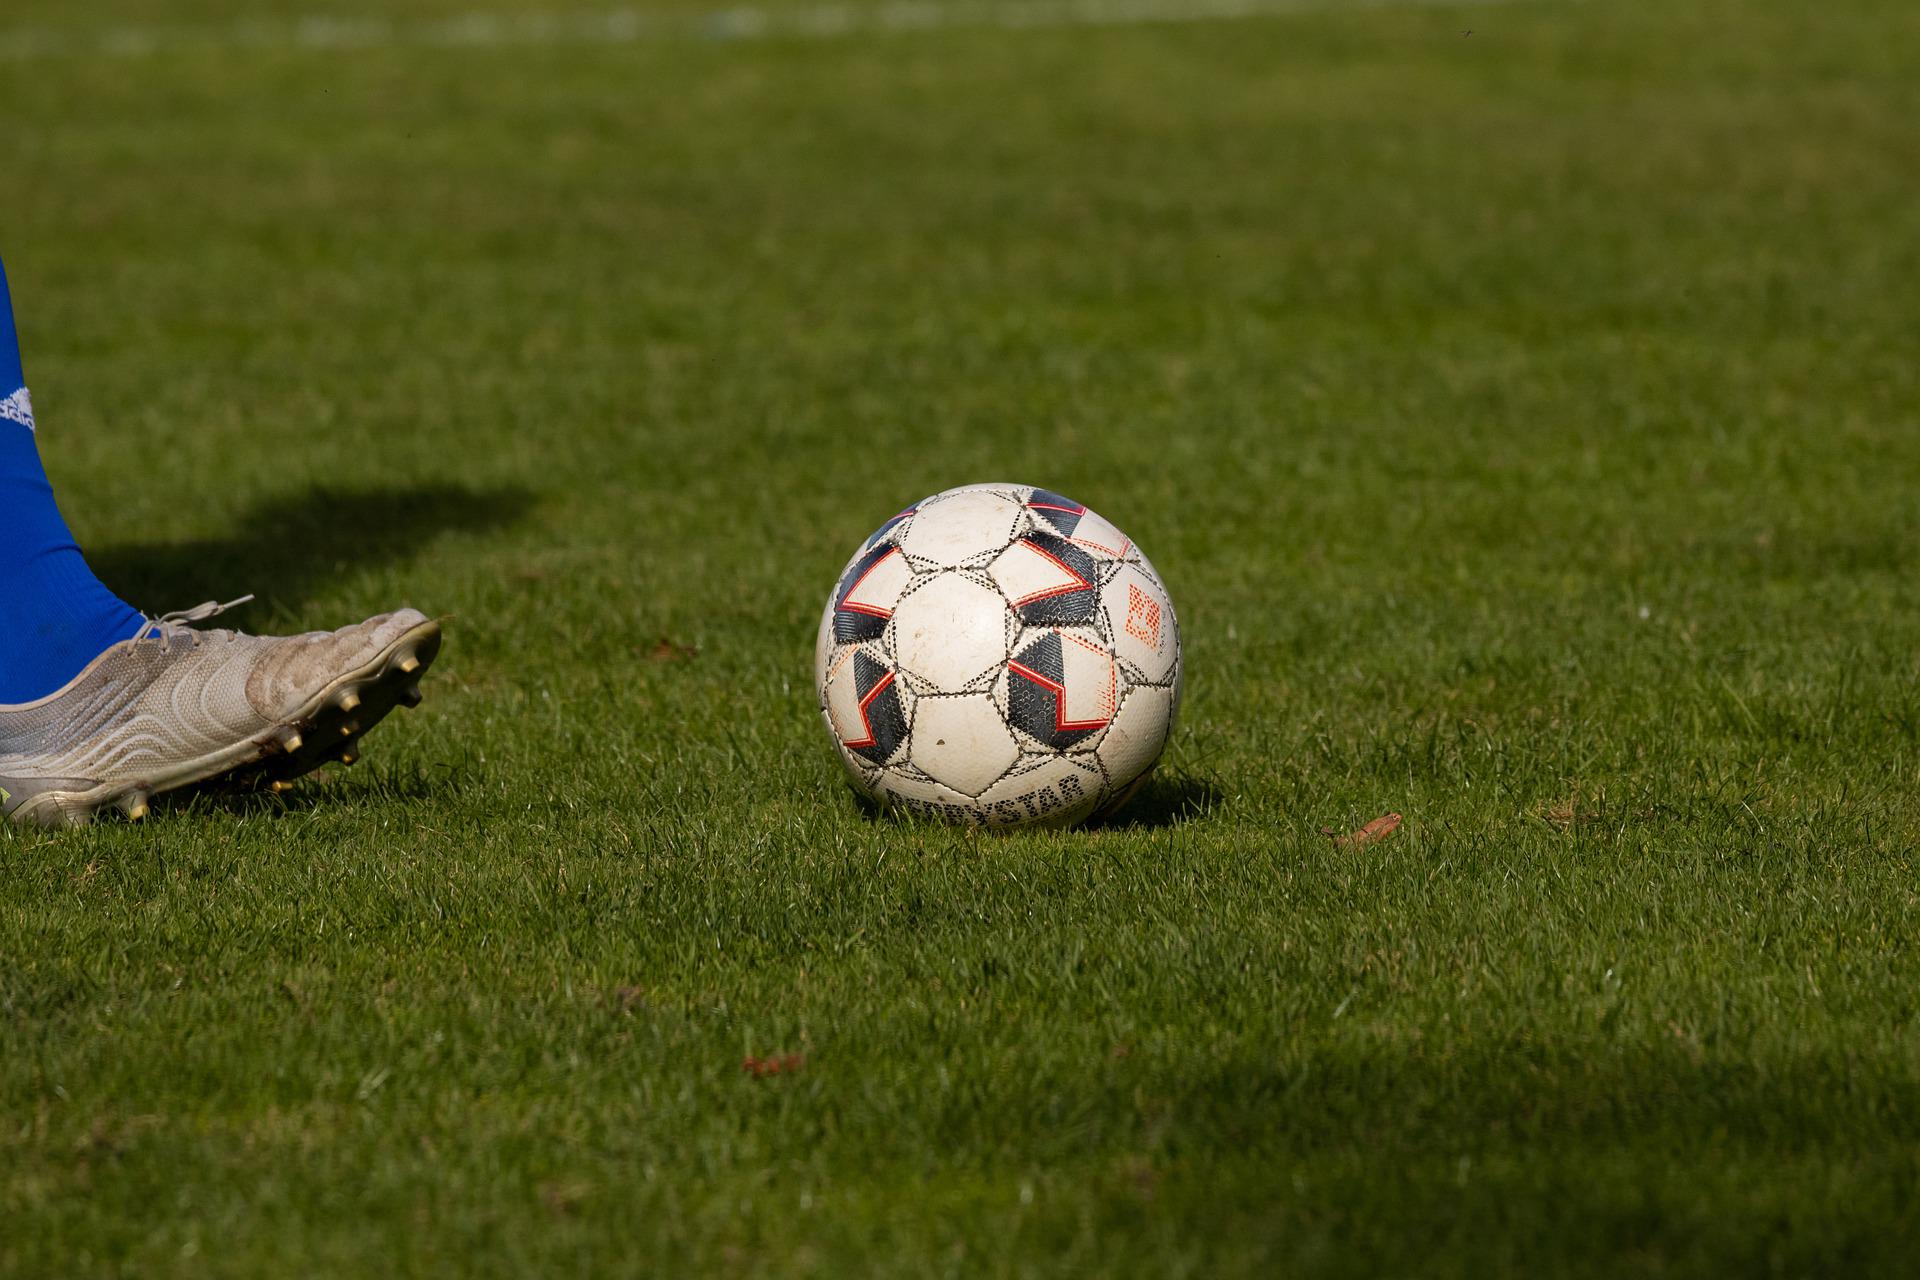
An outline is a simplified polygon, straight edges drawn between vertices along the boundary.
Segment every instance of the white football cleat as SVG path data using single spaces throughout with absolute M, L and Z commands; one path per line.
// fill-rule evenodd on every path
M 360 737 L 398 705 L 417 705 L 420 679 L 442 643 L 439 623 L 409 608 L 336 631 L 262 638 L 227 630 L 197 630 L 192 626 L 244 601 L 208 604 L 151 620 L 138 636 L 110 647 L 61 690 L 31 703 L 0 706 L 0 811 L 16 821 L 55 826 L 85 824 L 100 810 L 115 807 L 131 818 L 145 817 L 152 795 L 244 770 L 277 789 L 329 761 L 354 762 Z

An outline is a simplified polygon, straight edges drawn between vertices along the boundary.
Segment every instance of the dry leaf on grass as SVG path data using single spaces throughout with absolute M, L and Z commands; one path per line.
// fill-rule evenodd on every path
M 1335 846 L 1355 848 L 1382 841 L 1396 832 L 1402 823 L 1402 816 L 1397 813 L 1389 813 L 1373 820 L 1354 832 L 1343 836 L 1336 834 L 1332 828 L 1322 828 L 1323 833 L 1332 839 Z
M 644 653 L 648 661 L 655 663 L 691 660 L 700 652 L 694 647 L 679 644 L 667 638 L 662 638 Z

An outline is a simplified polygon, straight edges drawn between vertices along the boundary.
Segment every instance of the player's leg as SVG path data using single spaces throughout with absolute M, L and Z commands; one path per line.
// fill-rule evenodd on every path
M 0 263 L 0 705 L 28 702 L 57 691 L 113 644 L 131 638 L 146 620 L 100 583 L 87 566 L 63 520 L 38 455 L 31 402 L 23 374 L 4 266 Z
M 241 770 L 278 785 L 329 761 L 354 762 L 360 737 L 396 706 L 417 703 L 419 679 L 440 645 L 439 624 L 408 608 L 337 631 L 275 639 L 193 627 L 223 610 L 212 604 L 151 620 L 120 601 L 92 575 L 60 516 L 37 452 L 35 419 L 20 367 L 10 300 L 0 271 L 0 571 L 0 815 L 52 824 L 85 822 L 104 806 L 142 817 L 152 794 Z

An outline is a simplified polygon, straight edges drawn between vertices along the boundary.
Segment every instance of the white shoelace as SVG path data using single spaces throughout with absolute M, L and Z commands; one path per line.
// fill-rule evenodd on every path
M 205 634 L 224 635 L 231 640 L 235 633 L 225 630 L 203 633 L 193 629 L 195 624 L 208 620 L 238 606 L 254 600 L 256 596 L 249 594 L 227 602 L 207 601 L 188 609 L 147 617 L 146 624 L 132 637 L 135 642 L 155 637 L 161 640 L 164 652 L 170 650 L 171 641 L 177 636 L 187 637 L 196 647 Z

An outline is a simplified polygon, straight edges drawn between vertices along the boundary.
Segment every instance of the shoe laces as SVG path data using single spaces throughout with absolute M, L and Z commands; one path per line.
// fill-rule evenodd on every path
M 174 638 L 186 638 L 196 647 L 210 635 L 223 636 L 231 642 L 237 633 L 220 628 L 207 633 L 195 630 L 193 626 L 255 599 L 254 595 L 249 594 L 224 603 L 207 601 L 188 609 L 170 612 L 156 616 L 146 616 L 146 622 L 132 639 L 137 642 L 151 638 L 160 639 L 163 652 L 169 652 Z

